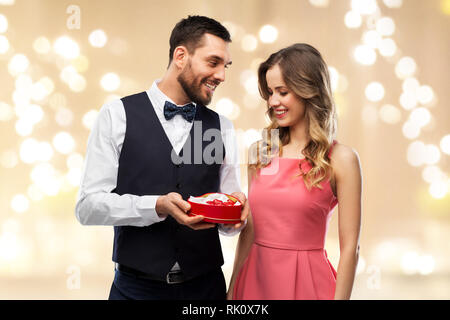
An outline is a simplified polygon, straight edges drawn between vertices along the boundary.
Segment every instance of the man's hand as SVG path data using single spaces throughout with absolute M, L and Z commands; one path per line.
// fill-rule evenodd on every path
M 215 227 L 215 224 L 200 222 L 205 218 L 201 215 L 190 217 L 187 214 L 191 207 L 188 202 L 183 200 L 181 195 L 175 192 L 171 192 L 166 195 L 161 196 L 157 199 L 156 206 L 156 211 L 158 215 L 170 215 L 180 224 L 185 225 L 195 230 L 207 229 Z
M 242 192 L 235 192 L 230 195 L 236 198 L 240 201 L 242 205 L 241 216 L 241 222 L 234 225 L 235 230 L 236 229 L 240 228 L 247 218 L 249 213 L 249 205 L 246 197 L 244 193 Z

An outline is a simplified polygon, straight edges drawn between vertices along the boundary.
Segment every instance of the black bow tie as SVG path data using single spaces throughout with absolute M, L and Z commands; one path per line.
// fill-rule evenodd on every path
M 164 115 L 167 121 L 168 120 L 172 119 L 176 114 L 179 114 L 183 116 L 183 118 L 190 122 L 192 122 L 194 118 L 195 114 L 196 108 L 194 104 L 190 103 L 184 106 L 180 107 L 168 101 L 166 101 L 164 107 Z

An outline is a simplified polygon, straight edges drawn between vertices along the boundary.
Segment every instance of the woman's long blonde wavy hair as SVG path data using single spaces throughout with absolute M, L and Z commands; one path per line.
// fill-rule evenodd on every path
M 305 184 L 309 190 L 313 187 L 322 188 L 320 182 L 331 177 L 332 169 L 328 155 L 331 146 L 336 132 L 336 113 L 335 106 L 333 101 L 328 68 L 319 51 L 307 44 L 300 43 L 292 45 L 272 54 L 268 59 L 259 66 L 258 72 L 259 90 L 262 98 L 268 101 L 270 95 L 266 78 L 267 71 L 275 65 L 279 66 L 286 86 L 305 104 L 305 115 L 307 126 L 308 142 L 304 150 L 299 150 L 312 167 L 307 173 L 302 170 L 302 160 L 299 164 L 300 175 L 303 177 Z M 268 105 L 267 115 L 271 121 L 270 125 L 263 130 L 263 139 L 252 146 L 255 155 L 253 163 L 249 160 L 249 167 L 259 169 L 268 165 L 277 154 L 281 156 L 283 146 L 290 142 L 290 136 L 289 127 L 280 127 L 274 117 L 274 110 Z M 276 131 L 276 138 L 272 135 Z

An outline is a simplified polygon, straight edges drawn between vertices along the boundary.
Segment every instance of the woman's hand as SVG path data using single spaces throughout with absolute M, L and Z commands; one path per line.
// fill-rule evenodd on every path
M 241 222 L 234 225 L 234 228 L 237 229 L 241 227 L 245 222 L 246 221 L 249 214 L 249 204 L 247 199 L 244 193 L 242 192 L 234 192 L 230 195 L 238 199 L 241 203 L 242 204 L 241 217 Z

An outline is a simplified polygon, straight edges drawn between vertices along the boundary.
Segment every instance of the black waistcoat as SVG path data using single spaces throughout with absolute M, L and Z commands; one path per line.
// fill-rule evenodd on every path
M 214 135 L 214 139 L 203 136 L 206 130 L 213 129 L 220 133 L 220 123 L 218 114 L 202 105 L 197 104 L 195 118 L 189 137 L 180 154 L 176 155 L 168 138 L 155 112 L 146 92 L 122 98 L 126 115 L 126 132 L 119 160 L 117 187 L 112 191 L 120 195 L 131 194 L 140 196 L 147 195 L 162 195 L 172 192 L 177 192 L 186 200 L 191 196 L 197 196 L 210 192 L 218 192 L 220 183 L 219 174 L 220 167 L 225 155 L 225 150 L 221 135 Z M 205 230 L 194 230 L 178 223 L 169 215 L 165 220 L 145 227 L 123 226 L 114 227 L 113 261 L 148 273 L 163 276 L 169 271 L 176 261 L 187 275 L 199 275 L 224 264 L 217 227 Z M 221 160 L 212 162 L 199 157 L 199 152 L 211 151 L 211 143 L 208 139 L 215 141 L 215 146 L 219 143 L 220 147 L 209 153 Z

